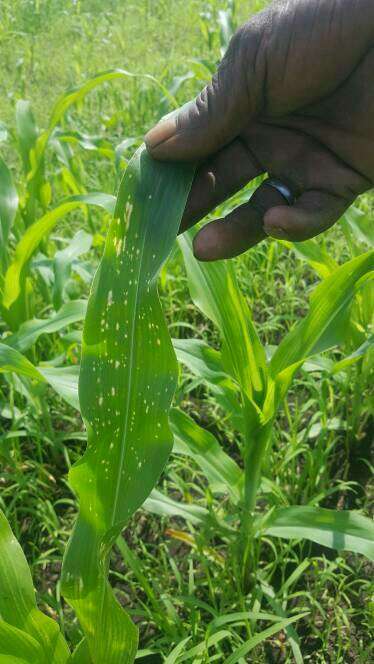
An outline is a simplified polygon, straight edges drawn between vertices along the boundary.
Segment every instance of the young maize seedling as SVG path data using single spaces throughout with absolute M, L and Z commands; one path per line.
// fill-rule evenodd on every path
M 16 107 L 16 126 L 25 179 L 25 194 L 18 205 L 18 198 L 9 171 L 0 158 L 0 309 L 4 318 L 14 332 L 19 325 L 30 317 L 30 302 L 28 280 L 32 255 L 41 242 L 47 237 L 58 221 L 69 212 L 85 204 L 97 205 L 112 210 L 113 197 L 100 192 L 91 194 L 70 196 L 52 210 L 48 209 L 52 199 L 52 184 L 46 179 L 45 166 L 48 145 L 59 135 L 58 126 L 67 110 L 72 106 L 80 102 L 93 90 L 105 83 L 118 80 L 140 79 L 148 82 L 161 92 L 172 108 L 178 106 L 173 94 L 153 76 L 144 74 L 134 74 L 122 69 L 112 69 L 95 75 L 80 85 L 65 92 L 55 103 L 46 129 L 39 133 L 29 101 L 20 100 Z M 21 224 L 15 236 L 19 239 L 13 259 L 9 264 L 7 241 L 16 212 Z M 66 176 L 72 181 L 73 175 L 69 172 Z M 19 238 L 26 227 L 24 236 Z
M 312 296 L 310 313 L 292 329 L 279 345 L 270 361 L 266 360 L 265 353 L 257 334 L 248 308 L 238 288 L 232 262 L 198 263 L 192 255 L 191 235 L 186 234 L 180 240 L 186 267 L 191 295 L 195 303 L 219 328 L 223 341 L 220 366 L 216 370 L 216 376 L 223 372 L 236 383 L 238 390 L 236 410 L 233 400 L 227 401 L 242 422 L 243 441 L 242 454 L 244 464 L 243 493 L 239 506 L 240 532 L 233 542 L 240 586 L 248 590 L 252 582 L 258 554 L 258 538 L 263 532 L 283 537 L 305 537 L 334 548 L 354 550 L 374 558 L 374 534 L 372 521 L 352 512 L 341 513 L 314 507 L 292 506 L 270 512 L 266 520 L 257 518 L 255 512 L 262 476 L 262 469 L 270 450 L 274 420 L 281 402 L 285 397 L 294 375 L 309 357 L 332 348 L 344 339 L 346 324 L 354 298 L 368 283 L 372 275 L 373 251 L 363 254 L 339 267 L 317 287 Z M 213 373 L 207 361 L 208 353 L 205 348 L 205 359 L 201 354 L 197 373 L 206 378 Z M 195 459 L 205 473 L 204 467 L 195 453 Z M 189 357 L 188 363 L 196 368 L 196 364 Z M 218 382 L 211 380 L 216 391 Z M 186 363 L 186 353 L 182 360 Z

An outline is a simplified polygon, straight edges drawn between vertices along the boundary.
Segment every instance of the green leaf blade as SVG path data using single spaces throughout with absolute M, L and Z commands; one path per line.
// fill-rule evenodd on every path
M 22 549 L 13 534 L 4 514 L 0 510 L 0 654 L 16 655 L 30 663 L 48 664 L 52 661 L 56 664 L 66 664 L 70 654 L 56 622 L 38 610 L 30 571 Z M 8 642 L 8 652 L 3 649 Z
M 16 105 L 16 126 L 20 152 L 21 154 L 25 175 L 29 172 L 31 166 L 30 161 L 30 152 L 34 147 L 38 137 L 38 130 L 36 126 L 35 119 L 29 101 L 20 99 Z
M 369 277 L 374 267 L 374 252 L 368 252 L 342 265 L 320 284 L 313 292 L 309 314 L 291 330 L 278 347 L 270 362 L 270 375 L 279 390 L 279 399 L 284 396 L 295 372 L 305 360 L 315 354 L 323 352 L 333 347 L 342 341 L 344 337 L 351 304 L 361 284 Z
M 266 533 L 273 536 L 289 539 L 308 539 L 322 545 L 338 550 L 347 550 L 362 554 L 374 561 L 374 521 L 355 512 L 330 510 L 318 507 L 304 506 L 294 506 L 276 509 L 266 524 Z
M 15 349 L 5 344 L 0 343 L 0 372 L 14 372 L 20 375 L 23 375 L 38 381 L 43 381 L 43 377 L 29 360 Z
M 107 580 L 106 568 L 111 547 L 130 517 L 149 495 L 163 469 L 171 450 L 173 441 L 168 421 L 168 414 L 177 379 L 176 359 L 157 294 L 157 275 L 170 250 L 176 236 L 193 176 L 193 166 L 156 164 L 142 147 L 130 163 L 120 187 L 115 214 L 109 231 L 103 259 L 94 280 L 85 322 L 79 390 L 81 410 L 88 432 L 88 445 L 85 455 L 72 469 L 69 476 L 70 484 L 80 497 L 80 513 L 64 560 L 63 575 L 63 591 L 66 598 L 76 611 L 86 635 L 93 663 L 123 664 L 134 660 L 137 647 L 137 630 L 115 599 Z
M 7 255 L 9 234 L 18 208 L 18 195 L 13 183 L 13 179 L 9 170 L 5 163 L 0 156 L 0 288 L 2 288 L 2 277 L 7 265 Z
M 79 368 L 74 365 L 67 367 L 57 367 L 41 366 L 35 367 L 27 358 L 14 348 L 5 344 L 0 343 L 0 372 L 13 372 L 38 382 L 48 382 L 53 389 L 70 405 L 79 410 L 78 389 L 78 374 Z
M 20 296 L 29 261 L 41 242 L 53 229 L 59 220 L 67 214 L 83 205 L 92 205 L 100 207 L 106 210 L 107 212 L 112 213 L 114 205 L 114 197 L 101 192 L 93 192 L 89 194 L 72 196 L 66 199 L 59 205 L 48 212 L 30 226 L 28 228 L 17 245 L 14 257 L 6 272 L 5 276 L 3 296 L 3 306 L 5 310 L 11 310 L 15 305 Z
M 221 447 L 214 435 L 201 427 L 190 417 L 181 411 L 174 408 L 171 412 L 170 422 L 175 439 L 174 451 L 191 456 L 204 473 L 210 484 L 213 492 L 227 492 L 235 503 L 241 499 L 243 480 L 243 473 L 236 463 Z
M 245 643 L 240 646 L 227 658 L 225 660 L 224 664 L 235 664 L 263 641 L 295 622 L 306 616 L 307 612 L 293 617 L 282 620 L 252 637 Z
M 227 369 L 239 384 L 243 392 L 249 400 L 262 405 L 267 385 L 267 371 L 265 351 L 258 336 L 247 306 L 237 284 L 233 264 L 229 261 L 218 261 L 214 263 L 207 263 L 196 261 L 192 252 L 192 237 L 191 233 L 186 233 L 178 240 L 182 250 L 187 273 L 191 296 L 198 308 L 215 323 L 220 330 L 224 340 L 223 355 L 226 361 Z
M 87 302 L 84 300 L 72 300 L 64 304 L 57 312 L 47 319 L 32 319 L 22 324 L 17 332 L 5 338 L 4 343 L 21 352 L 29 350 L 42 334 L 51 334 L 60 330 L 74 323 L 84 320 L 87 308 Z

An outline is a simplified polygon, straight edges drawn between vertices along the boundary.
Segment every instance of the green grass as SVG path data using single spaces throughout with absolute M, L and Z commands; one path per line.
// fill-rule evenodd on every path
M 187 72 L 190 57 L 219 58 L 219 36 L 214 28 L 211 46 L 202 35 L 198 13 L 225 6 L 225 2 L 203 3 L 198 0 L 140 0 L 136 2 L 85 0 L 76 3 L 66 0 L 3 0 L 0 7 L 0 51 L 3 69 L 0 84 L 0 119 L 11 135 L 0 147 L 19 184 L 21 167 L 13 139 L 15 102 L 22 97 L 30 100 L 39 126 L 45 128 L 53 102 L 65 88 L 85 80 L 91 74 L 117 66 L 141 73 L 151 73 L 169 85 L 174 76 Z M 82 455 L 85 437 L 80 417 L 50 389 L 40 385 L 36 394 L 20 396 L 21 380 L 9 373 L 0 381 L 0 503 L 26 553 L 33 572 L 40 605 L 48 614 L 59 619 L 71 643 L 78 643 L 81 632 L 72 613 L 61 600 L 59 584 L 60 562 L 76 512 L 75 502 L 66 482 L 67 470 Z M 110 581 L 140 629 L 142 648 L 167 655 L 178 642 L 190 636 L 189 648 L 204 641 L 213 617 L 250 608 L 248 599 L 240 595 L 225 567 L 226 547 L 218 538 L 212 549 L 206 537 L 180 519 L 151 516 L 142 510 L 133 518 L 124 535 L 133 555 L 131 565 L 115 550 Z M 354 366 L 342 379 L 317 372 L 300 372 L 277 420 L 273 450 L 265 472 L 293 504 L 305 504 L 318 495 L 321 506 L 370 510 L 370 380 Z M 296 625 L 305 662 L 348 664 L 369 662 L 373 619 L 371 602 L 373 567 L 363 558 L 349 553 L 338 557 L 324 548 L 306 543 L 294 546 L 278 539 L 264 551 L 259 568 L 267 571 L 277 592 L 305 560 L 305 571 L 279 596 L 283 609 L 299 613 L 306 608 L 311 613 Z M 251 306 L 262 341 L 267 345 L 277 344 L 294 323 L 307 312 L 309 292 L 318 279 L 309 266 L 277 242 L 263 244 L 235 262 L 240 285 Z M 126 137 L 141 137 L 162 112 L 158 95 L 140 83 L 115 82 L 91 94 L 81 106 L 68 112 L 63 128 L 101 136 L 113 147 Z M 172 337 L 198 337 L 218 348 L 218 333 L 192 304 L 180 255 L 176 250 L 161 280 L 162 301 Z M 199 423 L 214 433 L 225 450 L 238 459 L 238 442 L 211 393 L 183 368 L 175 401 Z M 159 487 L 175 498 L 218 506 L 201 472 L 191 459 L 173 454 Z M 79 187 L 113 193 L 118 176 L 112 161 L 75 146 L 73 163 Z M 28 356 L 34 362 L 63 356 L 76 364 L 80 347 L 56 334 L 41 337 Z M 294 662 L 289 644 L 281 631 L 251 653 L 251 662 Z M 50 256 L 85 223 L 85 230 L 91 231 L 83 214 L 75 213 L 56 226 L 52 242 L 41 248 Z M 90 222 L 95 231 L 94 248 L 82 258 L 91 273 L 99 258 L 107 225 L 107 218 L 94 211 Z M 72 191 L 61 175 L 61 164 L 51 155 L 46 169 L 55 186 L 55 202 Z M 338 227 L 326 235 L 327 250 L 340 262 L 348 258 L 346 242 Z M 223 661 L 231 653 L 223 643 L 195 661 Z M 248 11 L 266 3 L 237 1 L 237 21 L 243 20 Z M 88 285 L 76 274 L 70 287 L 74 296 L 87 296 Z M 49 310 L 41 288 L 35 295 L 35 313 L 45 317 Z M 187 82 L 177 93 L 180 103 L 198 91 L 197 82 Z M 247 638 L 252 630 L 249 624 L 237 628 L 238 637 Z M 372 197 L 365 196 L 360 206 L 372 209 Z M 139 661 L 154 663 L 163 660 L 156 654 Z M 186 533 L 195 537 L 194 547 L 186 543 Z
M 211 3 L 198 0 L 147 0 L 124 2 L 120 0 L 77 0 L 3 0 L 0 9 L 0 38 L 3 72 L 0 84 L 2 122 L 12 122 L 14 101 L 20 97 L 32 99 L 35 112 L 40 124 L 45 122 L 52 104 L 65 89 L 102 70 L 117 67 L 127 68 L 131 71 L 148 73 L 160 77 L 166 72 L 185 74 L 187 61 L 193 57 L 203 58 L 212 54 L 200 31 L 200 14 L 211 10 Z M 125 86 L 120 86 L 117 96 L 107 95 L 107 105 L 101 109 L 86 107 L 84 117 L 90 120 L 96 115 L 98 122 L 104 116 L 109 116 L 113 107 L 118 111 Z M 237 1 L 237 23 L 244 21 L 252 9 L 258 9 L 266 4 L 266 0 Z M 218 1 L 213 5 L 224 8 L 227 3 Z M 153 120 L 152 111 L 148 109 L 148 122 Z M 216 38 L 214 46 L 218 58 L 219 50 Z M 133 122 L 139 123 L 138 116 Z

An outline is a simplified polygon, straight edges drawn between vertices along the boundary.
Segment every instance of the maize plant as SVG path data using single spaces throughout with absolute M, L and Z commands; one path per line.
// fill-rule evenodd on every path
M 1 311 L 9 329 L 0 342 L 0 370 L 19 392 L 35 400 L 42 414 L 47 383 L 83 416 L 88 445 L 82 458 L 70 469 L 69 484 L 78 502 L 79 511 L 62 563 L 61 592 L 79 620 L 83 638 L 73 650 L 56 623 L 37 608 L 29 567 L 2 511 L 0 517 L 0 662 L 19 664 L 123 664 L 134 662 L 138 652 L 138 631 L 128 612 L 120 605 L 108 580 L 112 549 L 116 542 L 128 567 L 137 568 L 132 553 L 120 534 L 140 507 L 157 514 L 182 517 L 195 533 L 176 531 L 172 535 L 197 547 L 199 531 L 204 532 L 205 555 L 216 560 L 215 543 L 220 540 L 227 550 L 227 572 L 240 593 L 254 598 L 253 610 L 235 620 L 252 620 L 252 635 L 233 650 L 224 663 L 241 662 L 262 640 L 285 629 L 296 661 L 302 661 L 298 636 L 292 624 L 306 616 L 304 611 L 292 616 L 276 601 L 270 579 L 259 565 L 262 547 L 274 538 L 308 540 L 339 551 L 353 551 L 374 560 L 374 529 L 371 521 L 358 512 L 323 509 L 316 501 L 294 506 L 269 474 L 269 455 L 275 442 L 274 421 L 298 370 L 315 356 L 348 343 L 347 330 L 368 325 L 367 317 L 357 318 L 363 294 L 369 292 L 373 266 L 373 252 L 359 253 L 340 267 L 318 251 L 314 243 L 304 243 L 298 251 L 320 269 L 323 279 L 311 296 L 309 313 L 297 323 L 270 354 L 263 345 L 236 280 L 233 263 L 202 264 L 194 260 L 189 232 L 179 239 L 192 300 L 218 331 L 221 341 L 220 351 L 197 339 L 170 339 L 157 292 L 157 278 L 175 242 L 194 173 L 194 166 L 154 163 L 142 146 L 127 166 L 116 197 L 100 192 L 75 191 L 50 210 L 51 188 L 45 178 L 46 147 L 60 141 L 59 151 L 69 160 L 61 145 L 88 139 L 61 131 L 57 126 L 65 110 L 101 82 L 130 75 L 119 70 L 102 74 L 62 98 L 56 105 L 46 132 L 38 134 L 28 103 L 18 104 L 17 124 L 26 183 L 20 202 L 6 163 L 0 160 L 1 280 Z M 94 277 L 89 300 L 69 299 L 65 286 L 78 257 L 88 251 L 94 238 L 82 230 L 46 264 L 53 277 L 53 289 L 49 296 L 53 314 L 48 318 L 34 318 L 33 288 L 35 271 L 45 275 L 46 262 L 35 254 L 59 221 L 71 211 L 98 205 L 111 219 L 102 260 Z M 171 408 L 178 377 L 177 359 L 211 392 L 227 418 L 239 444 L 240 462 L 223 449 L 214 435 L 203 428 L 179 408 Z M 176 454 L 194 459 L 213 495 L 225 499 L 214 507 L 178 501 L 155 488 L 173 448 Z M 82 347 L 80 365 L 37 362 L 32 350 L 41 335 L 53 334 L 84 319 L 84 332 L 73 337 Z M 188 638 L 181 641 L 165 660 L 170 663 L 200 656 L 203 650 L 199 645 L 186 651 Z M 347 362 L 364 357 L 371 343 L 352 334 Z M 231 635 L 218 620 L 207 640 L 209 648 Z M 260 611 L 262 600 L 273 608 L 273 614 Z M 257 628 L 257 621 L 271 622 L 265 630 Z M 112 153 L 113 160 L 120 160 L 121 148 Z M 94 148 L 106 152 L 108 147 L 97 143 Z M 170 92 L 162 88 L 163 95 L 170 98 Z M 11 235 L 15 250 L 9 250 Z M 338 373 L 347 365 L 334 367 Z

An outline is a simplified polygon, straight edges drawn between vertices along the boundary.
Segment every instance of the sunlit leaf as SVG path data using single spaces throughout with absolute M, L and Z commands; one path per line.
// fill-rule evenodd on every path
M 32 363 L 24 356 L 15 349 L 5 344 L 0 343 L 0 371 L 2 372 L 13 371 L 18 374 L 23 375 L 38 381 L 44 380 Z
M 188 638 L 183 639 L 172 651 L 166 658 L 164 661 L 164 664 L 176 664 L 178 661 L 179 655 L 182 653 L 191 637 L 186 637 Z
M 373 335 L 352 353 L 343 359 L 337 362 L 333 365 L 331 369 L 334 374 L 345 370 L 356 363 L 364 358 L 366 354 L 373 352 L 374 344 L 374 335 Z
M 173 339 L 173 345 L 179 362 L 180 362 L 190 369 L 193 374 L 208 382 L 212 386 L 234 385 L 231 377 L 225 372 L 222 360 L 221 353 L 217 351 L 201 340 L 200 339 Z
M 356 242 L 364 244 L 372 249 L 374 245 L 374 233 L 372 216 L 370 214 L 366 214 L 357 207 L 352 206 L 345 213 L 340 223 L 352 234 Z
M 100 73 L 85 81 L 81 84 L 65 92 L 57 101 L 53 107 L 48 127 L 39 137 L 36 142 L 32 157 L 32 167 L 29 176 L 30 182 L 36 177 L 45 153 L 48 142 L 52 135 L 54 130 L 63 117 L 66 111 L 73 105 L 78 103 L 83 100 L 88 93 L 104 83 L 111 81 L 123 79 L 141 79 L 146 80 L 161 90 L 166 97 L 170 100 L 172 107 L 177 108 L 178 104 L 174 98 L 164 86 L 153 76 L 146 74 L 134 74 L 126 70 L 117 68 Z
M 25 278 L 29 261 L 41 242 L 51 231 L 59 220 L 70 212 L 84 205 L 95 205 L 103 208 L 108 212 L 112 214 L 115 200 L 113 196 L 99 192 L 94 192 L 90 194 L 73 196 L 67 199 L 54 209 L 48 212 L 36 222 L 29 226 L 16 247 L 15 255 L 6 273 L 5 278 L 3 294 L 3 307 L 8 310 L 15 304 L 21 293 L 21 289 Z
M 68 660 L 68 664 L 92 664 L 92 660 L 90 655 L 89 650 L 88 644 L 86 639 L 83 639 L 78 645 L 71 656 L 72 657 Z
M 346 326 L 352 301 L 360 286 L 370 273 L 374 266 L 374 252 L 368 252 L 346 263 L 340 267 L 329 277 L 324 280 L 313 292 L 309 314 L 303 320 L 299 322 L 283 340 L 272 357 L 270 364 L 270 373 L 279 386 L 281 395 L 285 393 L 297 368 L 308 358 L 331 348 L 338 344 L 345 338 Z
M 13 657 L 18 655 L 30 664 L 44 664 L 46 660 L 43 654 L 40 644 L 33 638 L 26 633 L 7 623 L 0 619 L 0 652 L 1 654 Z
M 39 382 L 48 382 L 55 391 L 68 403 L 75 408 L 79 409 L 78 390 L 78 381 L 79 367 L 75 366 L 65 367 L 34 366 L 27 358 L 14 348 L 0 342 L 0 372 L 13 372 L 18 375 L 27 377 Z
M 94 664 L 125 664 L 133 661 L 137 648 L 137 631 L 131 620 L 116 601 L 107 579 L 107 567 L 111 547 L 131 516 L 150 494 L 165 464 L 172 446 L 172 437 L 168 422 L 168 413 L 177 378 L 176 361 L 156 291 L 157 274 L 169 253 L 177 232 L 195 169 L 188 165 L 156 164 L 142 147 L 130 163 L 120 187 L 115 214 L 108 235 L 104 255 L 92 287 L 84 329 L 79 391 L 81 410 L 88 431 L 88 445 L 85 455 L 70 471 L 69 482 L 79 497 L 80 511 L 64 560 L 62 586 L 64 596 L 75 610 L 84 631 Z
M 240 384 L 243 394 L 258 405 L 262 403 L 267 383 L 267 373 L 265 353 L 253 324 L 248 307 L 238 287 L 232 262 L 226 261 L 218 261 L 214 263 L 197 262 L 193 255 L 191 245 L 191 236 L 188 232 L 179 239 L 188 275 L 188 283 L 192 298 L 201 311 L 213 321 L 218 327 L 224 340 L 222 352 L 225 368 Z
M 207 655 L 210 648 L 212 648 L 223 640 L 228 639 L 232 636 L 228 630 L 220 630 L 220 631 L 209 637 L 200 642 L 200 643 L 184 653 L 179 656 L 179 662 L 183 662 L 201 655 Z M 192 660 L 196 662 L 196 659 Z M 201 659 L 201 657 L 197 660 Z
M 293 243 L 284 242 L 288 247 L 292 248 L 297 256 L 307 261 L 320 277 L 324 279 L 334 272 L 338 268 L 338 264 L 321 244 L 319 240 L 313 239 L 315 240 L 308 240 L 303 242 Z
M 59 367 L 51 367 L 38 365 L 38 372 L 43 376 L 52 388 L 70 405 L 79 411 L 78 383 L 79 373 L 79 366 Z

